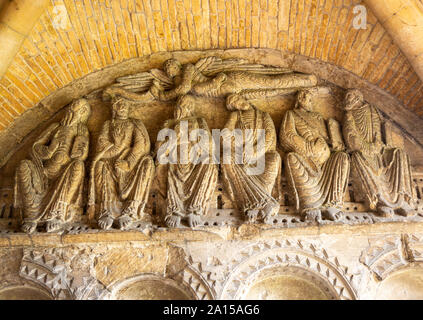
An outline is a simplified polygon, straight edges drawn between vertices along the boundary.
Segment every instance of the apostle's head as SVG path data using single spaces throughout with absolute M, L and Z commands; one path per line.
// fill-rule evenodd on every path
M 236 110 L 243 111 L 249 110 L 253 107 L 250 102 L 249 102 L 242 96 L 238 94 L 232 94 L 227 97 L 226 102 L 226 106 L 229 111 L 238 111 Z
M 166 61 L 165 62 L 163 66 L 165 71 L 168 76 L 172 78 L 181 74 L 182 70 L 182 66 L 180 62 L 178 60 L 174 59 L 170 59 Z
M 67 112 L 61 123 L 62 125 L 69 126 L 80 123 L 86 123 L 91 114 L 91 108 L 89 103 L 88 100 L 87 100 L 83 98 L 79 98 L 81 99 L 74 100 L 67 110 Z
M 297 97 L 296 108 L 302 108 L 308 111 L 313 111 L 313 93 L 309 90 L 302 90 L 298 92 Z
M 364 103 L 364 98 L 362 92 L 357 89 L 352 89 L 348 90 L 345 96 L 344 103 L 344 109 L 348 111 L 349 110 L 356 109 L 354 108 L 361 107 Z
M 112 97 L 112 108 L 113 118 L 116 119 L 126 119 L 129 117 L 130 107 L 129 102 L 125 99 L 118 95 L 116 95 Z

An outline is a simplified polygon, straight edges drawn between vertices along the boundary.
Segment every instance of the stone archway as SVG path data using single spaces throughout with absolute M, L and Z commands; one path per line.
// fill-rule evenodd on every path
M 261 299 L 270 300 L 334 300 L 338 298 L 335 291 L 328 281 L 317 274 L 309 270 L 302 268 L 285 266 L 287 267 L 276 267 L 263 270 L 247 282 L 252 282 L 250 286 L 246 291 L 242 299 L 253 300 Z
M 423 268 L 421 264 L 418 265 L 408 266 L 392 273 L 380 283 L 376 292 L 375 299 L 382 300 L 423 300 Z
M 39 288 L 32 286 L 20 285 L 15 286 L 11 286 L 1 289 L 0 290 L 0 300 L 51 300 L 53 299 L 48 292 Z
M 112 291 L 112 299 L 121 300 L 195 300 L 195 294 L 188 289 L 182 286 L 174 280 L 151 274 L 144 274 L 126 279 L 114 285 Z
M 354 282 L 353 275 L 349 274 L 347 269 L 340 264 L 337 257 L 331 257 L 324 248 L 319 248 L 314 244 L 300 241 L 292 243 L 288 241 L 275 241 L 268 243 L 259 243 L 246 247 L 237 257 L 230 268 L 232 272 L 229 278 L 225 281 L 220 299 L 264 299 L 267 291 L 270 299 L 297 299 L 309 289 L 313 291 L 311 295 L 316 299 L 330 299 L 353 300 L 358 298 L 352 283 Z M 289 285 L 290 288 L 282 289 L 283 285 Z

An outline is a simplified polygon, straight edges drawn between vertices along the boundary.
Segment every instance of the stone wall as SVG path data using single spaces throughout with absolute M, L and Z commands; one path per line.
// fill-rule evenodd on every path
M 0 262 L 3 267 L 0 272 L 0 298 L 77 299 L 349 299 L 422 299 L 423 223 L 392 223 L 381 225 L 343 226 L 320 226 L 297 229 L 244 225 L 240 227 L 210 227 L 203 230 L 174 230 L 158 229 L 150 233 L 134 232 L 100 232 L 93 230 L 86 232 L 75 231 L 62 236 L 41 234 L 29 236 L 20 234 L 1 234 L 0 239 Z
M 23 44 L 0 83 L 0 130 L 6 129 L 26 111 L 37 106 L 38 102 L 60 88 L 90 73 L 131 58 L 146 56 L 153 53 L 170 51 L 242 48 L 269 48 L 317 59 L 341 67 L 370 82 L 394 96 L 409 110 L 421 113 L 423 85 L 406 58 L 370 10 L 368 10 L 368 29 L 357 29 L 353 28 L 354 7 L 364 3 L 360 0 L 300 1 L 222 1 L 197 0 L 191 1 L 170 0 L 166 1 L 112 1 L 52 0 L 47 9 Z

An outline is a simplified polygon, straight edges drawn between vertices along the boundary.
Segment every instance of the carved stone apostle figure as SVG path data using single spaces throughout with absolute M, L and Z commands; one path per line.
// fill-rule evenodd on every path
M 396 213 L 404 216 L 415 215 L 412 205 L 414 194 L 409 156 L 401 149 L 385 145 L 382 140 L 382 119 L 377 109 L 364 101 L 361 91 L 354 89 L 348 91 L 345 97 L 343 131 L 345 140 L 348 148 L 352 153 L 351 159 L 352 171 L 356 180 L 356 185 L 363 194 L 370 209 L 376 211 L 382 216 L 389 217 Z
M 63 224 L 71 219 L 69 208 L 71 204 L 81 205 L 81 200 L 85 174 L 85 167 L 84 162 L 87 158 L 89 149 L 89 133 L 86 123 L 92 111 L 87 100 L 79 99 L 74 101 L 67 110 L 66 114 L 60 123 L 53 123 L 41 134 L 33 145 L 31 151 L 31 160 L 23 160 L 18 167 L 15 175 L 14 206 L 21 209 L 23 219 L 22 228 L 24 232 L 31 233 L 35 231 L 38 224 L 45 223 L 47 232 L 52 232 L 62 228 Z
M 165 222 L 168 227 L 179 227 L 182 220 L 186 220 L 190 228 L 202 225 L 202 217 L 205 213 L 216 187 L 218 172 L 217 165 L 212 163 L 211 153 L 212 149 L 212 137 L 205 119 L 194 115 L 195 100 L 193 96 L 185 95 L 178 99 L 175 111 L 175 119 L 170 120 L 165 123 L 165 128 L 171 130 L 175 133 L 175 140 L 169 140 L 166 145 L 162 142 L 157 144 L 157 172 L 165 172 L 163 177 L 166 181 L 164 189 L 167 189 L 167 205 Z M 160 166 L 166 166 L 168 170 L 161 170 Z M 165 156 L 169 161 L 164 161 Z
M 131 100 L 144 102 L 153 100 L 168 101 L 189 93 L 200 96 L 211 97 L 225 97 L 230 94 L 238 93 L 244 96 L 264 97 L 295 92 L 300 88 L 316 86 L 317 82 L 316 76 L 307 74 L 297 73 L 282 68 L 265 66 L 258 64 L 252 64 L 243 59 L 222 59 L 212 56 L 201 59 L 194 64 L 188 63 L 183 65 L 176 59 L 166 60 L 163 66 L 164 71 L 157 69 L 116 79 L 117 83 L 106 90 L 120 94 Z
M 343 201 L 348 181 L 350 167 L 348 154 L 343 151 L 344 147 L 338 122 L 332 118 L 326 123 L 322 116 L 313 111 L 313 92 L 306 90 L 302 90 L 298 94 L 295 108 L 286 112 L 282 121 L 279 135 L 281 147 L 287 153 L 284 160 L 287 180 L 292 196 L 296 203 L 296 208 L 305 219 L 310 221 L 322 219 L 322 212 L 329 220 L 337 220 L 341 218 Z
M 151 223 L 151 216 L 144 211 L 148 197 L 150 187 L 154 172 L 154 163 L 150 154 L 150 140 L 146 129 L 141 120 L 129 118 L 130 107 L 128 101 L 119 96 L 113 96 L 112 101 L 113 114 L 111 120 L 105 122 L 98 139 L 96 154 L 92 166 L 90 184 L 89 205 L 93 207 L 96 203 L 99 207 L 97 221 L 100 228 L 105 229 L 111 228 L 115 220 L 119 229 L 126 229 L 136 220 L 147 223 Z
M 259 110 L 248 101 L 238 94 L 227 96 L 226 104 L 227 108 L 232 111 L 229 119 L 222 133 L 223 139 L 232 139 L 231 152 L 230 161 L 226 161 L 224 156 L 221 165 L 224 185 L 233 201 L 250 222 L 255 222 L 260 219 L 268 223 L 271 217 L 278 214 L 280 206 L 277 200 L 271 194 L 280 172 L 281 162 L 280 156 L 276 149 L 276 133 L 273 121 L 268 113 Z M 242 154 L 237 151 L 236 137 L 231 138 L 232 133 L 236 133 L 237 129 L 242 135 Z M 259 162 L 263 165 L 262 170 L 251 170 L 254 168 L 259 169 Z M 263 144 L 260 149 L 260 136 Z

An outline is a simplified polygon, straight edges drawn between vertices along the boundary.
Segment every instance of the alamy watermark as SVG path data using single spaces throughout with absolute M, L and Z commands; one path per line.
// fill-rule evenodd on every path
M 367 8 L 363 5 L 357 5 L 353 7 L 353 12 L 355 16 L 353 20 L 353 27 L 356 29 L 367 29 Z
M 161 164 L 235 164 L 244 166 L 248 175 L 259 175 L 265 172 L 265 129 L 236 129 L 230 130 L 226 128 L 222 130 L 218 129 L 213 129 L 211 134 L 207 131 L 203 129 L 199 129 L 189 130 L 189 125 L 188 121 L 183 120 L 179 122 L 179 132 L 169 128 L 162 129 L 158 134 L 157 141 L 164 143 L 160 145 L 157 154 L 157 160 Z

